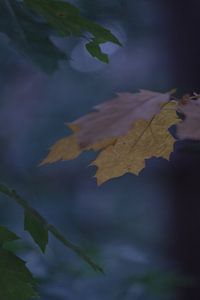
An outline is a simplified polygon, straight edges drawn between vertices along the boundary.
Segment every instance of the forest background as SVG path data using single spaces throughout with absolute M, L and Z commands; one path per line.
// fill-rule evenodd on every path
M 113 97 L 116 92 L 123 91 L 134 92 L 141 88 L 159 91 L 167 91 L 176 87 L 179 94 L 199 92 L 199 59 L 200 46 L 198 34 L 199 23 L 198 18 L 199 5 L 197 1 L 183 2 L 144 0 L 136 1 L 126 0 L 122 1 L 83 0 L 71 2 L 77 5 L 85 16 L 98 22 L 113 32 L 122 43 L 122 47 L 108 43 L 103 47 L 109 56 L 109 63 L 105 64 L 90 56 L 84 48 L 85 41 L 71 37 L 66 39 L 54 38 L 53 42 L 72 58 L 67 61 L 61 61 L 54 72 L 46 73 L 28 58 L 15 51 L 5 35 L 0 34 L 0 92 L 1 104 L 0 117 L 1 129 L 0 133 L 1 147 L 1 181 L 17 190 L 52 223 L 62 230 L 71 240 L 80 245 L 104 268 L 106 276 L 96 274 L 52 237 L 44 257 L 28 235 L 23 232 L 23 220 L 21 208 L 1 196 L 1 206 L 0 217 L 1 223 L 25 238 L 25 243 L 14 243 L 14 251 L 28 262 L 28 266 L 39 281 L 42 300 L 69 300 L 156 299 L 197 299 L 199 294 L 199 286 L 180 289 L 171 293 L 171 287 L 176 286 L 175 274 L 199 278 L 200 268 L 199 252 L 200 248 L 198 210 L 198 187 L 199 153 L 197 148 L 181 151 L 178 144 L 169 164 L 161 158 L 148 161 L 147 167 L 138 177 L 130 174 L 110 181 L 98 188 L 93 178 L 95 167 L 86 168 L 87 163 L 94 157 L 94 153 L 85 153 L 74 161 L 39 167 L 38 163 L 45 157 L 48 149 L 55 141 L 69 133 L 64 123 L 69 122 L 87 113 L 94 106 Z

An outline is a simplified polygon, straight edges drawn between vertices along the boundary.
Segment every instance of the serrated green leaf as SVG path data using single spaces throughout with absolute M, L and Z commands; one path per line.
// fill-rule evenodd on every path
M 62 36 L 67 36 L 72 35 L 80 37 L 84 37 L 86 33 L 93 36 L 90 37 L 91 42 L 86 45 L 86 47 L 90 54 L 95 57 L 104 62 L 108 62 L 108 58 L 107 55 L 102 53 L 100 48 L 100 44 L 104 43 L 109 41 L 116 44 L 121 45 L 119 41 L 109 30 L 104 28 L 98 24 L 91 21 L 81 16 L 78 9 L 72 5 L 68 3 L 63 1 L 47 0 L 24 0 L 25 4 L 36 13 L 42 16 L 46 21 L 50 25 L 57 30 L 58 34 Z
M 43 220 L 35 216 L 34 215 L 34 214 L 27 210 L 25 210 L 24 215 L 24 229 L 29 232 L 34 240 L 38 245 L 43 252 L 45 252 L 46 246 L 48 243 L 48 231 L 45 226 L 46 225 L 43 221 Z
M 3 245 L 5 243 L 19 239 L 19 237 L 14 233 L 9 230 L 3 226 L 0 226 L 0 245 Z
M 30 271 L 26 267 L 25 262 L 10 252 L 6 250 L 1 249 L 0 252 L 0 299 L 5 300 L 26 300 L 35 299 L 39 297 L 35 289 L 36 283 Z

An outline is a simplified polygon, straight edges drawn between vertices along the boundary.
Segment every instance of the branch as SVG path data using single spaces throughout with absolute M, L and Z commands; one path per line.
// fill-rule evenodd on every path
M 42 223 L 44 227 L 62 243 L 74 252 L 86 262 L 97 272 L 99 272 L 104 273 L 103 269 L 99 266 L 86 254 L 84 252 L 80 247 L 74 244 L 67 239 L 65 237 L 54 225 L 48 223 L 46 219 L 42 216 L 33 208 L 28 204 L 28 202 L 19 195 L 18 195 L 16 191 L 9 188 L 2 184 L 0 184 L 0 193 L 1 193 L 9 197 L 21 206 L 25 210 L 27 211 L 33 216 L 41 223 Z

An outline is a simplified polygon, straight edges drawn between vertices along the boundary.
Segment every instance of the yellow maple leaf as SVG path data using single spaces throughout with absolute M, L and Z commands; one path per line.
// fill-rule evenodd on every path
M 175 140 L 167 130 L 170 126 L 179 122 L 176 112 L 177 106 L 177 102 L 173 101 L 169 101 L 169 94 L 159 94 L 155 96 L 155 92 L 143 91 L 134 100 L 138 99 L 139 103 L 132 112 L 132 125 L 129 131 L 122 136 L 116 136 L 117 123 L 115 122 L 113 126 L 113 137 L 107 137 L 111 135 L 111 127 L 108 136 L 103 130 L 101 134 L 100 127 L 97 125 L 97 136 L 102 135 L 102 139 L 93 140 L 90 144 L 84 143 L 85 147 L 79 143 L 79 134 L 82 129 L 81 124 L 72 123 L 68 124 L 73 132 L 71 136 L 61 139 L 52 146 L 48 155 L 40 164 L 52 163 L 61 160 L 71 160 L 76 158 L 84 151 L 89 150 L 100 151 L 96 159 L 92 164 L 98 167 L 96 175 L 97 183 L 100 184 L 112 178 L 118 177 L 128 172 L 138 175 L 145 165 L 145 159 L 153 157 L 161 157 L 168 159 L 173 149 L 173 145 Z M 96 126 L 91 127 L 92 136 L 94 137 Z M 110 108 L 110 104 L 103 104 L 103 107 Z M 120 127 L 124 121 L 120 120 L 118 126 Z M 93 123 L 93 113 L 86 119 L 91 117 Z M 140 105 L 143 100 L 146 105 Z M 103 129 L 106 130 L 105 125 L 103 123 Z M 111 113 L 114 114 L 112 105 Z M 102 116 L 102 122 L 104 122 L 103 114 Z M 147 95 L 149 98 L 149 103 L 147 100 Z M 163 102 L 165 98 L 168 102 Z M 83 117 L 84 125 L 85 123 L 85 118 Z M 122 119 L 125 120 L 125 114 Z M 146 109 L 148 111 L 142 111 Z M 117 115 L 119 114 L 117 109 Z M 154 104 L 151 108 L 152 103 Z M 106 117 L 108 118 L 107 112 Z
M 175 140 L 167 130 L 170 126 L 179 122 L 175 109 L 177 105 L 175 102 L 168 102 L 158 114 L 149 121 L 141 120 L 135 122 L 133 127 L 125 136 L 118 138 L 115 144 L 109 146 L 100 153 L 97 158 L 92 164 L 98 167 L 96 175 L 98 185 L 112 178 L 118 177 L 129 172 L 137 175 L 145 166 L 145 159 L 153 157 L 161 157 L 169 160 L 170 153 L 173 151 L 173 145 Z

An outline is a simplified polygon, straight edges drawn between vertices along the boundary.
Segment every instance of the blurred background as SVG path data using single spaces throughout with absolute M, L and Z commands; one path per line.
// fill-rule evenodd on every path
M 198 143 L 185 142 L 176 144 L 170 162 L 153 158 L 146 162 L 146 167 L 139 176 L 128 174 L 120 178 L 110 180 L 98 188 L 94 179 L 95 167 L 87 167 L 96 155 L 92 152 L 83 153 L 77 160 L 39 167 L 37 166 L 47 154 L 49 148 L 54 142 L 70 133 L 65 124 L 91 111 L 93 106 L 113 98 L 117 92 L 135 92 L 140 88 L 164 92 L 178 87 L 177 94 L 199 92 L 200 68 L 199 17 L 200 2 L 193 0 L 189 1 L 138 0 L 77 0 L 72 2 L 81 9 L 82 14 L 108 28 L 117 36 L 124 46 L 119 47 L 109 43 L 103 44 L 103 50 L 110 55 L 110 64 L 105 64 L 91 57 L 85 49 L 83 40 L 72 38 L 63 39 L 53 36 L 51 40 L 71 58 L 67 61 L 61 61 L 56 71 L 49 75 L 13 48 L 8 37 L 0 33 L 0 166 L 1 182 L 15 189 L 52 223 L 58 227 L 73 242 L 82 246 L 105 270 L 105 275 L 96 274 L 82 261 L 51 236 L 45 257 L 27 234 L 23 232 L 23 210 L 4 197 L 0 195 L 0 222 L 16 232 L 24 238 L 24 242 L 18 242 L 14 245 L 16 253 L 28 262 L 28 266 L 38 280 L 42 300 L 103 300 L 200 299 L 200 251 L 199 184 L 200 148 Z

